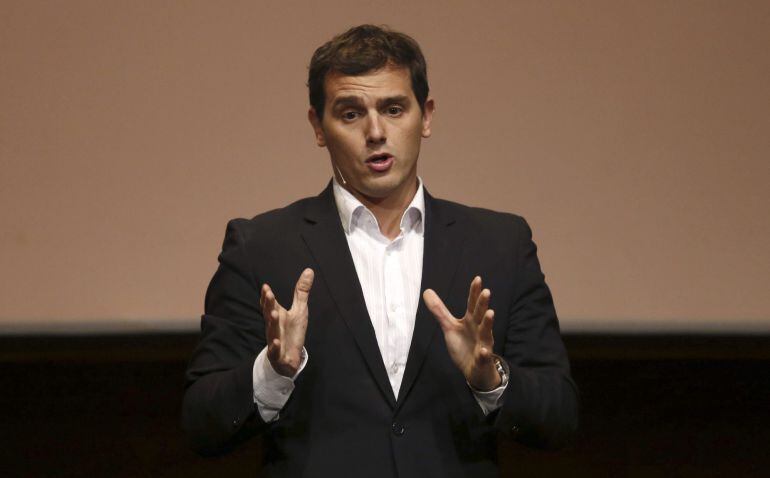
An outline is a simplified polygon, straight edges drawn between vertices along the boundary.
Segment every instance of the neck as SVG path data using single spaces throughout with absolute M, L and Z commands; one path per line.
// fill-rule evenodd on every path
M 360 201 L 366 207 L 370 210 L 377 220 L 380 231 L 387 238 L 393 240 L 399 235 L 401 226 L 401 220 L 404 212 L 414 198 L 418 188 L 418 181 L 416 175 L 402 187 L 398 189 L 386 197 L 382 198 L 374 198 L 366 196 L 355 190 L 347 185 L 343 186 Z

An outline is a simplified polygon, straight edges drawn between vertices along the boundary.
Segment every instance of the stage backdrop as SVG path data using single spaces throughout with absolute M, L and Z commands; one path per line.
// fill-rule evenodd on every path
M 316 147 L 307 120 L 306 68 L 313 49 L 336 33 L 361 22 L 387 24 L 413 35 L 423 46 L 437 108 L 432 137 L 424 143 L 418 170 L 432 195 L 522 215 L 530 221 L 564 329 L 571 331 L 770 331 L 770 113 L 770 1 L 490 1 L 486 2 L 329 0 L 324 2 L 240 1 L 0 1 L 0 6 L 0 329 L 1 333 L 195 330 L 228 218 L 248 217 L 320 191 L 332 175 L 326 151 Z

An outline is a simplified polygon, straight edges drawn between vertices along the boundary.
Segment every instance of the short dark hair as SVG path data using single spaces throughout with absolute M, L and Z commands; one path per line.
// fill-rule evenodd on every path
M 410 75 L 412 88 L 422 112 L 428 96 L 427 65 L 418 43 L 408 35 L 391 30 L 387 27 L 365 24 L 352 28 L 328 41 L 314 52 L 309 67 L 308 84 L 310 105 L 314 108 L 319 119 L 323 118 L 325 99 L 325 78 L 331 72 L 337 72 L 346 75 L 359 75 L 391 65 L 408 68 Z

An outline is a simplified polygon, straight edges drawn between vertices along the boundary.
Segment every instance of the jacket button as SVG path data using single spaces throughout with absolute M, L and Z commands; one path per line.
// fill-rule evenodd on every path
M 516 434 L 517 436 L 520 431 L 520 429 L 518 425 L 513 425 L 511 429 L 511 433 L 515 436 Z
M 401 436 L 405 433 L 405 429 L 403 425 L 398 423 L 399 422 L 394 422 L 391 427 L 393 434 L 397 436 Z
M 237 427 L 239 424 L 239 419 L 235 418 L 237 419 L 234 419 L 232 423 L 233 427 Z

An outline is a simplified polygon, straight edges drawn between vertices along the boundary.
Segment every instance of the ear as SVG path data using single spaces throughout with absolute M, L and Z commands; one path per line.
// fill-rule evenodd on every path
M 315 108 L 311 107 L 308 112 L 308 119 L 314 131 L 314 134 L 316 138 L 316 142 L 319 147 L 325 147 L 326 145 L 325 136 L 322 128 L 321 121 L 316 113 Z
M 430 137 L 431 133 L 431 126 L 434 110 L 435 112 L 435 103 L 433 97 L 428 97 L 424 105 L 422 119 L 422 137 L 426 138 Z

